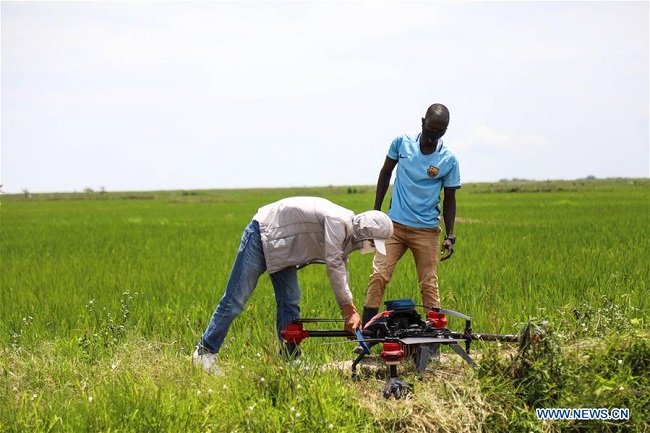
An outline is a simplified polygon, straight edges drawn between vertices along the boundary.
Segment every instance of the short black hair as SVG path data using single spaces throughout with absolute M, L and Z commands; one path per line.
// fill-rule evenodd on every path
M 426 113 L 425 118 L 435 118 L 448 124 L 450 116 L 449 111 L 445 105 L 439 103 L 435 103 L 428 108 Z

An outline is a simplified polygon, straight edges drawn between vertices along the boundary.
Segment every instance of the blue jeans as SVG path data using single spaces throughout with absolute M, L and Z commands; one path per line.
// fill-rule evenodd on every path
M 261 275 L 266 272 L 266 263 L 260 236 L 259 223 L 253 220 L 244 231 L 225 291 L 215 310 L 198 346 L 200 352 L 218 353 L 223 343 L 230 326 L 236 317 L 243 311 L 245 304 L 252 294 Z M 298 284 L 297 271 L 296 267 L 289 267 L 269 275 L 274 288 L 277 307 L 276 314 L 276 327 L 280 344 L 283 340 L 280 333 L 290 321 L 300 317 L 300 302 L 301 292 Z

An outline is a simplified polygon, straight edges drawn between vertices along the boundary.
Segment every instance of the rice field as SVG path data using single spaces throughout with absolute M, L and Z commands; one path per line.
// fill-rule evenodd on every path
M 535 378 L 547 397 L 511 396 L 523 383 L 496 369 L 501 355 L 515 352 L 516 348 L 479 347 L 491 367 L 474 372 L 450 360 L 437 371 L 428 371 L 410 399 L 384 401 L 379 395 L 383 382 L 375 378 L 353 382 L 347 370 L 326 369 L 322 366 L 353 359 L 352 344 L 305 340 L 301 365 L 287 364 L 277 356 L 273 291 L 268 278 L 263 277 L 246 309 L 233 325 L 219 358 L 226 377 L 212 377 L 193 367 L 189 358 L 223 291 L 243 229 L 259 206 L 294 194 L 321 196 L 357 212 L 368 210 L 374 201 L 373 186 L 277 189 L 67 193 L 2 196 L 0 211 L 0 431 L 394 431 L 517 431 L 523 426 L 529 431 L 648 431 L 649 384 L 636 371 L 648 365 L 648 348 L 650 181 L 646 179 L 595 180 L 467 184 L 457 193 L 456 254 L 438 267 L 442 305 L 472 316 L 475 331 L 490 333 L 517 333 L 525 323 L 548 321 L 568 354 L 548 362 L 548 351 L 527 369 L 548 376 L 562 359 L 562 384 Z M 571 407 L 619 404 L 631 408 L 628 422 L 537 422 L 532 401 Z M 313 265 L 300 271 L 303 317 L 341 317 L 323 266 Z M 407 256 L 401 261 L 387 290 L 386 299 L 420 298 L 413 260 Z M 353 253 L 349 267 L 355 303 L 361 309 L 373 257 Z M 611 367 L 606 360 L 613 352 L 619 355 Z M 591 384 L 582 395 L 578 383 Z M 588 352 L 591 362 L 581 359 Z

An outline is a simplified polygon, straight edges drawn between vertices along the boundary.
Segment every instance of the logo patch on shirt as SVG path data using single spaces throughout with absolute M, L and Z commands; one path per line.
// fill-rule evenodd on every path
M 439 171 L 439 168 L 432 165 L 428 168 L 427 173 L 427 175 L 430 177 L 436 177 Z

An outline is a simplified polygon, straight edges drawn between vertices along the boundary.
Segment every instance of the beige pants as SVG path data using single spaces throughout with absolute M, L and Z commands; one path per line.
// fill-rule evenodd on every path
M 373 272 L 370 278 L 366 295 L 365 306 L 371 308 L 377 308 L 381 305 L 386 288 L 392 277 L 395 267 L 406 251 L 410 248 L 414 257 L 423 304 L 432 307 L 440 307 L 440 302 L 438 285 L 437 268 L 440 252 L 439 236 L 441 231 L 440 227 L 424 229 L 410 227 L 394 222 L 394 232 L 392 237 L 386 241 L 386 255 L 375 254 L 373 265 Z

